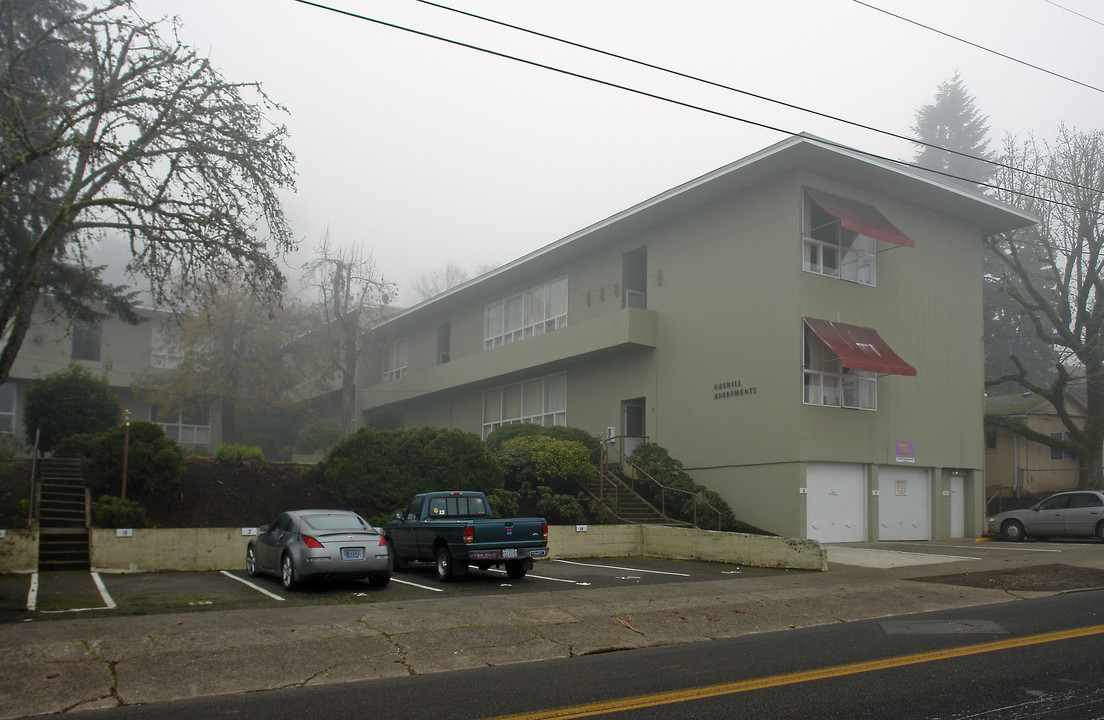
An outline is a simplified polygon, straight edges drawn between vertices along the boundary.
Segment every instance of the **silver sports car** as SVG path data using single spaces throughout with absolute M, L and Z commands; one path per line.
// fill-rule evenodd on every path
M 1093 491 L 1058 492 L 1030 508 L 1004 512 L 988 517 L 987 528 L 990 533 L 998 534 L 1006 541 L 1021 541 L 1028 535 L 1042 540 L 1051 537 L 1097 537 L 1104 541 L 1104 494 Z
M 249 541 L 246 558 L 247 570 L 250 575 L 270 574 L 279 577 L 285 587 L 290 590 L 307 579 L 325 577 L 367 578 L 372 585 L 383 586 L 391 580 L 391 563 L 385 538 L 374 527 L 354 512 L 338 510 L 298 510 L 284 513 L 271 525 L 259 527 L 257 535 Z

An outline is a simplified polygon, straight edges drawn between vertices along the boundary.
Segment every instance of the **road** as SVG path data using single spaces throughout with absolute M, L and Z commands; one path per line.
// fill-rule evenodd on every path
M 210 698 L 200 700 L 93 711 L 96 718 L 153 718 L 252 716 L 272 719 L 314 717 L 361 719 L 366 717 L 455 719 L 512 717 L 521 720 L 611 717 L 626 719 L 749 717 L 794 718 L 855 718 L 1015 720 L 1104 717 L 1104 591 L 1093 591 L 920 615 L 840 624 L 734 638 L 483 669 Z

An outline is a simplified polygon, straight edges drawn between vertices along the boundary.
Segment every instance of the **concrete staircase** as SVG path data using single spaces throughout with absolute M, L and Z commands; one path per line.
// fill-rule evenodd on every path
M 38 500 L 38 516 L 40 532 L 39 571 L 70 570 L 86 570 L 90 568 L 89 542 L 89 491 L 83 484 L 80 459 L 44 459 L 39 461 Z
M 619 519 L 626 523 L 691 527 L 690 523 L 674 519 L 666 516 L 633 490 L 621 477 L 615 474 L 607 474 L 605 482 L 598 477 L 584 485 L 584 490 L 594 498 L 615 496 L 615 513 Z

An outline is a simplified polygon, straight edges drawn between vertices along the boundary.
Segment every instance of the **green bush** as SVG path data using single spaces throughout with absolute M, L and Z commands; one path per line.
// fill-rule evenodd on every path
M 555 493 L 548 486 L 539 486 L 537 490 L 537 497 L 536 510 L 538 515 L 545 518 L 549 524 L 566 524 L 570 525 L 583 523 L 587 522 L 587 516 L 578 498 L 572 495 Z
M 460 431 L 431 428 L 404 430 L 363 428 L 344 438 L 329 451 L 321 466 L 326 490 L 337 505 L 356 510 L 366 517 L 389 516 L 398 510 L 404 510 L 414 494 L 440 490 L 470 490 L 490 493 L 502 486 L 501 470 L 478 436 Z
M 264 457 L 263 450 L 259 447 L 240 444 L 220 444 L 215 451 L 215 458 L 217 461 L 236 462 L 241 462 L 249 460 L 263 461 Z
M 588 451 L 591 462 L 596 464 L 600 461 L 601 443 L 598 437 L 579 428 L 558 426 L 547 427 L 530 423 L 517 423 L 502 426 L 490 433 L 485 441 L 492 454 L 497 454 L 508 441 L 522 437 L 540 436 L 563 441 L 573 441 L 581 443 Z
M 693 482 L 692 478 L 683 470 L 683 464 L 671 456 L 665 448 L 655 444 L 647 443 L 638 446 L 630 457 L 631 461 L 640 467 L 659 483 L 685 492 L 666 492 L 665 497 L 661 488 L 646 478 L 639 478 L 635 483 L 635 490 L 658 508 L 664 505 L 667 516 L 693 523 L 695 515 L 695 494 L 721 513 L 720 528 L 716 527 L 718 518 L 714 512 L 699 502 L 697 509 L 698 527 L 731 531 L 746 529 L 736 519 L 730 507 L 717 493 Z
M 65 438 L 58 443 L 54 453 L 55 457 L 68 458 L 92 458 L 96 447 L 103 437 L 101 433 L 76 434 Z
M 178 445 L 166 436 L 160 425 L 148 422 L 140 421 L 130 423 L 128 444 L 126 440 L 126 427 L 119 426 L 101 434 L 92 455 L 98 480 L 95 488 L 115 490 L 121 484 L 124 445 L 128 445 L 127 456 L 127 494 L 133 493 L 150 497 L 161 496 L 177 487 L 185 468 L 184 453 Z
M 342 434 L 338 424 L 331 422 L 315 421 L 308 424 L 300 430 L 298 437 L 298 448 L 300 452 L 305 453 L 326 452 L 336 444 L 341 438 Z
M 112 496 L 104 495 L 92 503 L 93 522 L 95 526 L 105 528 L 139 528 L 146 527 L 146 510 L 134 501 Z
M 590 461 L 588 449 L 577 441 L 555 439 L 541 435 L 519 436 L 504 442 L 496 457 L 503 472 L 505 485 L 508 489 L 519 490 L 526 494 L 532 494 L 537 486 L 548 486 L 554 493 L 574 495 L 596 475 L 596 469 Z
M 96 378 L 91 372 L 74 362 L 66 369 L 32 382 L 27 390 L 23 406 L 25 431 L 29 443 L 34 443 L 37 431 L 39 450 L 47 452 L 52 451 L 62 439 L 71 435 L 103 432 L 120 424 L 123 412 L 121 404 L 105 378 Z

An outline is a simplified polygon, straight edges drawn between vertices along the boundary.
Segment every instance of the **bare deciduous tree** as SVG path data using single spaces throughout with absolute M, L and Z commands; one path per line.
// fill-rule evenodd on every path
M 4 297 L 0 309 L 0 336 L 7 336 L 0 357 L 0 383 L 7 378 L 41 295 L 60 286 L 53 273 L 64 259 L 87 280 L 96 273 L 84 263 L 84 249 L 96 236 L 112 233 L 127 237 L 132 255 L 128 270 L 147 276 L 155 303 L 170 302 L 172 286 L 198 287 L 229 272 L 254 290 L 279 290 L 283 279 L 269 247 L 280 253 L 295 247 L 278 199 L 278 191 L 293 184 L 292 155 L 284 144 L 285 128 L 272 124 L 267 114 L 283 111 L 255 83 L 228 82 L 202 57 L 179 41 L 172 24 L 145 21 L 134 13 L 129 0 L 106 0 L 106 4 L 89 10 L 68 0 L 0 0 L 0 201 L 5 223 L 19 223 L 27 237 L 24 245 L 1 255 Z M 74 308 L 89 310 L 92 301 L 108 302 L 108 308 L 124 314 L 129 302 L 122 289 L 103 285 L 72 298 Z M 33 192 L 35 211 L 13 218 L 10 213 L 21 213 Z M 257 237 L 262 224 L 268 237 Z
M 1006 141 L 1005 163 L 1017 169 L 1000 171 L 1001 197 L 1041 217 L 1041 224 L 1025 231 L 987 238 L 986 245 L 1000 265 L 1001 289 L 1027 319 L 1042 342 L 1058 349 L 1062 357 L 1051 369 L 1053 377 L 1040 378 L 1026 362 L 1012 356 L 1015 371 L 987 380 L 987 386 L 1010 380 L 1050 401 L 1071 438 L 1067 440 L 1032 431 L 1016 420 L 987 415 L 986 421 L 1001 424 L 1031 440 L 1075 453 L 1081 464 L 1081 488 L 1100 487 L 1102 444 L 1104 440 L 1104 231 L 1104 131 L 1078 132 L 1063 126 L 1052 143 L 1040 143 L 1031 138 L 1023 142 Z M 1083 385 L 1088 414 L 1083 425 L 1073 420 L 1067 402 L 1068 390 Z
M 384 308 L 396 292 L 396 285 L 386 280 L 376 267 L 372 255 L 358 246 L 341 248 L 333 241 L 327 228 L 321 239 L 314 259 L 304 265 L 304 284 L 316 291 L 318 297 L 317 310 L 322 324 L 311 333 L 318 341 L 311 344 L 322 356 L 323 365 L 340 378 L 342 415 L 340 426 L 345 435 L 356 428 L 356 370 L 363 351 L 363 337 L 369 324 L 379 319 Z

